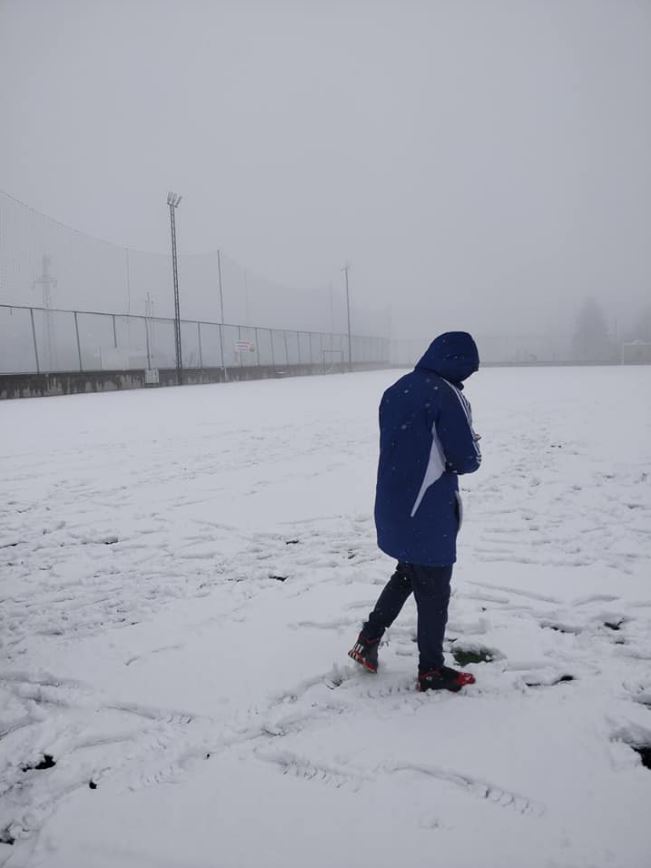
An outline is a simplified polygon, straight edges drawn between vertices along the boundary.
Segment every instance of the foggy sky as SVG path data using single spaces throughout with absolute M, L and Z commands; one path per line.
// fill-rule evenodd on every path
M 484 333 L 539 332 L 563 327 L 588 294 L 607 304 L 608 317 L 626 323 L 651 294 L 651 1 L 459 0 L 420 2 L 285 0 L 222 2 L 131 0 L 0 0 L 0 188 L 35 208 L 89 234 L 134 248 L 168 253 L 167 190 L 184 194 L 178 216 L 180 250 L 191 252 L 222 250 L 267 279 L 293 287 L 343 286 L 342 264 L 351 261 L 351 286 L 357 305 L 392 306 L 393 334 L 423 336 L 448 328 L 466 328 Z

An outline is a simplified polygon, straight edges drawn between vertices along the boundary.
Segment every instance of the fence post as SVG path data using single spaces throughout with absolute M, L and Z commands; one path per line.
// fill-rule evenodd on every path
M 147 368 L 151 369 L 152 365 L 151 364 L 150 341 L 149 332 L 149 321 L 148 317 L 145 317 L 145 330 L 146 342 L 147 364 Z
M 199 365 L 202 370 L 203 368 L 202 344 L 201 335 L 201 322 L 198 322 L 198 338 L 199 360 Z
M 223 327 L 223 323 L 219 323 L 219 328 L 220 354 L 221 361 L 221 365 L 223 374 L 223 381 L 226 382 L 227 380 L 227 374 L 225 362 L 224 345 Z
M 33 340 L 33 344 L 36 366 L 36 370 L 37 374 L 40 374 L 40 368 L 36 334 L 34 318 L 34 313 L 32 308 L 30 308 L 30 315 L 32 332 Z
M 275 358 L 273 342 L 273 333 L 271 329 L 268 329 L 270 338 L 270 344 L 271 354 L 272 366 L 275 372 Z
M 77 311 L 74 311 L 74 317 L 76 336 L 77 345 L 79 361 L 79 369 L 81 373 L 83 370 L 82 358 L 80 340 L 78 324 L 78 316 Z
M 289 367 L 289 355 L 288 350 L 287 335 L 287 331 L 283 330 L 283 334 L 285 350 L 286 362 L 286 366 Z
M 112 316 L 113 331 L 114 341 L 114 349 L 118 347 L 117 335 L 116 322 L 116 317 L 114 313 Z
M 256 365 L 257 367 L 261 366 L 259 346 L 259 331 L 257 327 L 253 327 L 255 340 L 254 341 L 256 361 Z

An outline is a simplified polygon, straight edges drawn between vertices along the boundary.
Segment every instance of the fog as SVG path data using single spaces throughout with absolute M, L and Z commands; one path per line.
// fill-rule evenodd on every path
M 423 340 L 447 328 L 465 328 L 493 340 L 514 334 L 546 339 L 568 331 L 587 297 L 601 304 L 610 330 L 629 334 L 648 301 L 651 278 L 651 3 L 629 0 L 576 2 L 413 2 L 306 0 L 299 2 L 171 2 L 100 0 L 4 0 L 0 5 L 0 189 L 72 228 L 116 245 L 169 255 L 168 189 L 184 195 L 177 213 L 179 248 L 183 254 L 212 254 L 221 249 L 239 275 L 225 289 L 233 317 L 256 317 L 242 297 L 243 273 L 259 284 L 258 298 L 274 299 L 274 328 L 313 304 L 339 329 L 345 265 L 349 261 L 355 330 Z M 83 298 L 59 299 L 59 304 L 126 313 L 126 299 L 107 290 L 97 267 L 90 267 Z M 214 283 L 192 294 L 192 316 L 216 314 Z M 0 286 L 0 301 L 21 302 L 6 275 Z M 300 304 L 289 290 L 273 295 L 274 285 L 302 292 Z M 128 300 L 135 310 L 145 306 L 145 297 Z

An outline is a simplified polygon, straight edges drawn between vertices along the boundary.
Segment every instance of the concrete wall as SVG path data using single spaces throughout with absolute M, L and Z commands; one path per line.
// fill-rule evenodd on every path
M 0 375 L 0 399 L 26 398 L 143 388 L 157 388 L 176 385 L 176 369 L 159 369 L 160 386 L 145 386 L 145 370 L 122 371 L 76 372 L 41 374 L 12 374 Z M 268 366 L 234 367 L 226 369 L 226 380 L 233 381 L 324 374 L 323 365 L 293 365 L 280 368 Z M 224 382 L 224 371 L 220 368 L 205 368 L 201 369 L 184 369 L 184 385 L 193 385 Z M 359 371 L 377 369 L 386 366 L 370 363 L 353 364 L 354 369 Z M 329 367 L 329 372 L 344 371 L 348 369 L 346 364 Z

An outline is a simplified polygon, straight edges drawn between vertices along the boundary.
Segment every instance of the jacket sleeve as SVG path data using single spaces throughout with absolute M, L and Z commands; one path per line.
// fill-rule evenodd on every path
M 463 474 L 475 472 L 481 464 L 481 454 L 478 443 L 478 437 L 473 430 L 471 410 L 470 405 L 461 392 L 446 382 L 441 398 L 440 410 L 436 425 L 436 431 L 446 459 L 448 470 L 458 474 Z

